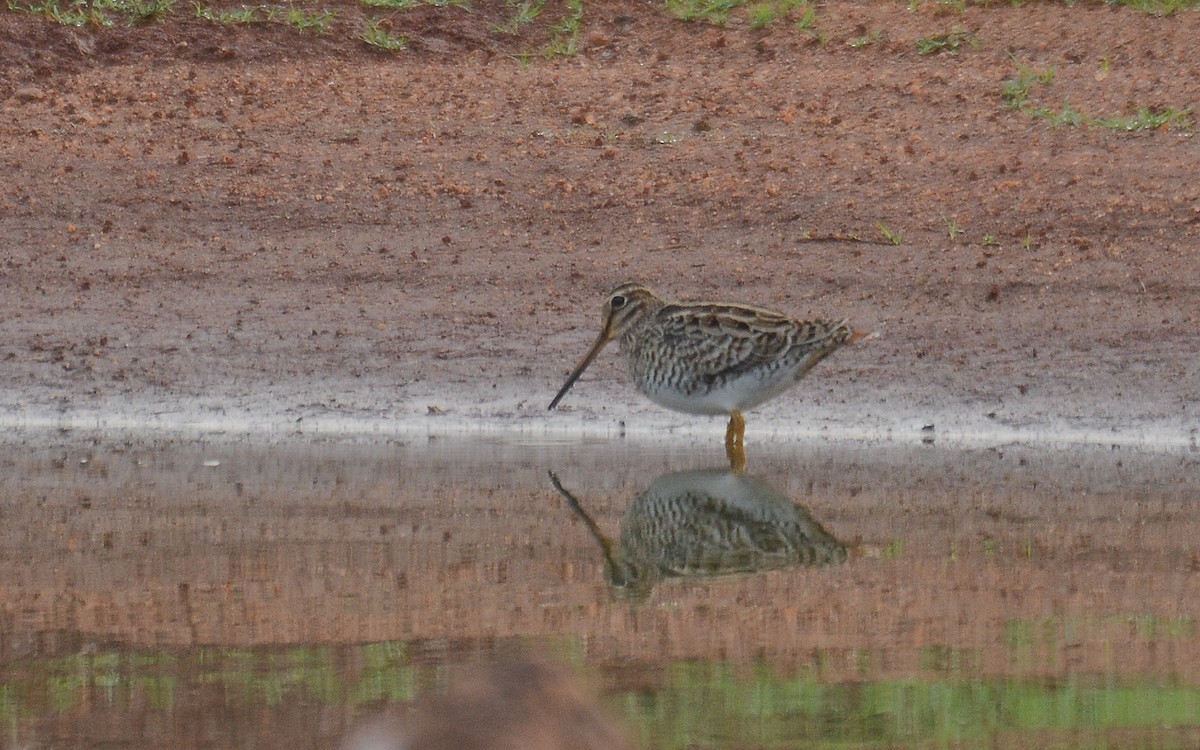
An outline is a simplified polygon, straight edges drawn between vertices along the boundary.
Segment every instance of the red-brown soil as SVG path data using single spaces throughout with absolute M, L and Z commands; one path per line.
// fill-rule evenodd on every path
M 239 416 L 274 424 L 325 415 L 434 426 L 439 418 L 575 425 L 582 413 L 636 424 L 691 423 L 635 400 L 610 355 L 568 396 L 564 415 L 545 415 L 545 403 L 593 336 L 603 292 L 634 277 L 670 295 L 733 298 L 804 314 L 843 316 L 882 335 L 823 364 L 794 401 L 816 425 L 905 430 L 933 421 L 970 431 L 991 424 L 1031 433 L 1070 430 L 1182 442 L 1195 435 L 1200 262 L 1200 147 L 1187 123 L 1131 133 L 1095 125 L 1058 127 L 1007 105 L 1001 89 L 1023 66 L 1055 76 L 1030 88 L 1030 105 L 1060 110 L 1065 102 L 1092 118 L 1200 106 L 1200 13 L 1157 17 L 1096 4 L 947 9 L 934 4 L 832 2 L 818 7 L 815 37 L 784 21 L 756 31 L 737 13 L 726 27 L 674 20 L 657 4 L 585 2 L 578 54 L 548 59 L 538 55 L 567 11 L 558 6 L 517 37 L 495 31 L 512 10 L 498 2 L 387 14 L 392 33 L 412 40 L 403 53 L 383 54 L 358 40 L 371 13 L 357 5 L 333 4 L 339 16 L 326 34 L 302 33 L 281 24 L 221 25 L 179 14 L 136 27 L 70 29 L 26 13 L 0 11 L 0 248 L 0 348 L 8 425 L 31 424 L 46 414 L 127 414 L 131 422 Z M 957 30 L 970 34 L 955 54 L 918 54 L 917 40 Z M 797 409 L 767 407 L 750 422 L 792 429 Z M 878 225 L 904 234 L 900 245 L 885 243 Z

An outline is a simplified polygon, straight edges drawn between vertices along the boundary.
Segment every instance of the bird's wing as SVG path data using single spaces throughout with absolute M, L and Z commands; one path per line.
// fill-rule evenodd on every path
M 696 363 L 701 371 L 709 375 L 736 375 L 768 363 L 802 358 L 818 353 L 822 356 L 843 344 L 852 332 L 845 322 L 831 322 L 822 320 L 798 321 L 768 310 L 738 305 L 709 305 L 702 308 L 683 306 L 665 309 L 660 313 L 663 339 L 678 357 Z

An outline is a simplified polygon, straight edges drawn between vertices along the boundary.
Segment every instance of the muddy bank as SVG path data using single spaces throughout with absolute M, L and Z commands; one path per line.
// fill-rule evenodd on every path
M 593 335 L 603 292 L 634 277 L 669 295 L 747 301 L 803 315 L 846 317 L 881 337 L 825 362 L 798 390 L 750 415 L 750 440 L 778 434 L 913 435 L 929 423 L 951 435 L 995 430 L 1000 439 L 1068 434 L 1090 441 L 1195 440 L 1196 420 L 1200 194 L 1194 136 L 1186 126 L 1131 132 L 1096 125 L 1058 128 L 1005 100 L 1005 82 L 1019 79 L 1022 66 L 1055 75 L 1030 89 L 1033 104 L 1114 116 L 1140 106 L 1183 109 L 1200 104 L 1200 15 L 1160 18 L 1102 6 L 971 7 L 952 17 L 921 7 L 826 4 L 817 15 L 824 44 L 784 23 L 763 30 L 678 23 L 651 6 L 589 2 L 579 55 L 525 64 L 471 42 L 495 37 L 486 13 L 407 17 L 414 39 L 454 38 L 454 47 L 418 43 L 406 55 L 380 56 L 357 41 L 169 20 L 145 29 L 63 31 L 30 14 L 0 14 L 5 38 L 45 38 L 44 49 L 0 45 L 6 70 L 0 154 L 9 177 L 0 191 L 2 405 L 3 427 L 115 425 L 283 430 L 360 421 L 364 431 L 439 431 L 445 423 L 524 431 L 708 430 L 706 423 L 661 412 L 631 393 L 611 353 L 573 390 L 560 415 L 543 407 Z M 957 54 L 920 55 L 915 43 L 955 26 L 973 30 Z M 66 33 L 96 42 L 87 54 Z

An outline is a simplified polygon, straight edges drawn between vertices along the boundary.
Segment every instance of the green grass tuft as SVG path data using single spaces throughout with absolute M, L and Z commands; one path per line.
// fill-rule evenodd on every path
M 196 16 L 215 23 L 226 24 L 279 23 L 293 27 L 301 31 L 311 31 L 317 33 L 325 33 L 336 17 L 336 12 L 327 10 L 319 11 L 300 8 L 292 6 L 262 5 L 223 9 L 215 9 L 193 1 Z
M 918 54 L 923 55 L 939 54 L 943 53 L 950 54 L 956 54 L 964 43 L 974 47 L 978 47 L 978 39 L 972 34 L 959 28 L 952 31 L 937 35 L 919 38 L 916 43 Z
M 731 12 L 736 8 L 744 4 L 744 0 L 666 0 L 666 6 L 668 13 L 679 20 L 688 21 L 701 21 L 721 25 L 727 23 Z
M 746 0 L 665 0 L 665 7 L 669 15 L 677 19 L 690 22 L 696 21 L 717 25 L 726 25 L 735 11 L 744 6 L 746 21 L 754 29 L 766 28 L 783 19 L 792 19 L 795 29 L 816 37 L 815 24 L 817 15 L 812 0 L 757 0 L 753 2 Z
M 752 28 L 757 29 L 765 28 L 773 24 L 777 19 L 777 11 L 773 2 L 759 2 L 749 6 L 747 10 L 748 14 L 749 22 Z
M 275 6 L 265 6 L 267 10 L 267 17 L 269 21 L 281 22 L 302 31 L 311 31 L 319 34 L 327 31 L 332 22 L 336 17 L 336 13 L 328 10 L 319 11 L 293 7 L 280 9 Z
M 1056 109 L 1045 107 L 1028 107 L 1024 109 L 1032 118 L 1045 120 L 1053 128 L 1058 128 L 1066 126 L 1077 127 L 1085 124 L 1088 120 L 1065 99 L 1061 109 Z
M 946 229 L 948 236 L 950 240 L 955 240 L 962 231 L 957 222 L 954 218 L 941 214 L 940 216 Z
M 1096 118 L 1091 122 L 1098 126 L 1116 130 L 1132 131 L 1153 130 L 1166 127 L 1179 130 L 1189 130 L 1194 126 L 1191 119 L 1192 109 L 1188 108 L 1180 110 L 1172 108 L 1157 110 L 1145 107 L 1139 107 L 1133 115 L 1125 116 Z
M 406 10 L 417 7 L 423 4 L 421 0 L 362 0 L 363 4 L 369 7 L 381 8 L 385 8 L 393 10 Z
M 397 52 L 407 49 L 409 42 L 405 36 L 392 36 L 387 29 L 382 26 L 382 22 L 377 19 L 370 22 L 367 30 L 361 37 L 365 43 L 380 50 L 390 52 Z
M 1055 75 L 1053 68 L 1042 71 L 1037 71 L 1019 62 L 1014 57 L 1013 62 L 1017 66 L 1018 74 L 1016 78 L 1005 81 L 1002 87 L 1002 97 L 1009 108 L 1020 109 L 1025 106 L 1031 91 L 1035 85 L 1047 85 L 1053 82 Z
M 579 36 L 582 25 L 584 11 L 583 0 L 567 0 L 568 17 L 553 29 L 549 43 L 542 49 L 542 56 L 547 59 L 578 54 L 579 48 Z
M 59 24 L 77 27 L 110 27 L 122 22 L 131 26 L 162 19 L 172 13 L 175 0 L 92 0 L 88 2 L 73 0 L 65 4 L 56 0 L 43 0 L 39 2 L 22 2 L 18 0 L 8 0 L 8 8 L 13 11 L 40 15 Z
M 889 244 L 898 246 L 903 244 L 903 231 L 891 229 L 881 222 L 877 222 L 877 227 L 883 237 Z
M 1035 105 L 1029 99 L 1037 86 L 1047 86 L 1054 82 L 1054 70 L 1037 71 L 1013 59 L 1018 71 L 1017 77 L 1003 82 L 1000 96 L 1009 108 L 1020 110 L 1032 118 L 1043 120 L 1052 128 L 1089 126 L 1131 132 L 1169 128 L 1177 130 L 1190 130 L 1193 126 L 1191 109 L 1137 107 L 1133 114 L 1120 116 L 1095 116 L 1087 114 L 1078 109 L 1068 100 L 1064 100 L 1060 108 Z M 1104 61 L 1103 70 L 1107 74 L 1110 63 Z
M 216 23 L 225 24 L 234 24 L 238 23 L 247 24 L 261 21 L 256 8 L 244 6 L 240 8 L 217 10 L 196 2 L 193 6 L 197 17 Z
M 848 46 L 857 49 L 866 47 L 872 45 L 881 39 L 883 35 L 882 29 L 862 36 L 852 38 L 847 42 Z
M 533 22 L 541 13 L 547 0 L 508 0 L 508 5 L 514 12 L 505 23 L 494 26 L 496 32 L 512 35 L 517 35 L 521 28 Z

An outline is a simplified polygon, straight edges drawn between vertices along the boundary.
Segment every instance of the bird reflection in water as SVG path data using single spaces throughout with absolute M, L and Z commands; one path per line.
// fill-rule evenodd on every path
M 615 545 L 551 471 L 550 480 L 600 545 L 605 558 L 606 572 L 613 587 L 631 598 L 646 598 L 661 579 L 677 577 L 704 577 L 843 563 L 847 556 L 846 547 L 827 532 L 807 511 L 762 479 L 722 468 L 685 471 L 661 476 L 634 500 L 622 519 L 619 542 Z

